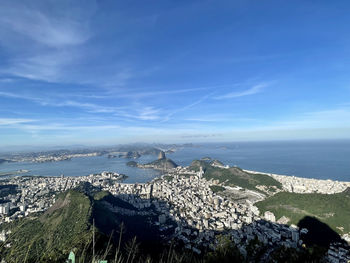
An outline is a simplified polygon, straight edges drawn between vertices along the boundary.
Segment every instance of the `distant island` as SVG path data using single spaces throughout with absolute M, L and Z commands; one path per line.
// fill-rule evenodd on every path
M 158 159 L 149 163 L 145 164 L 140 164 L 134 161 L 131 161 L 126 164 L 127 165 L 131 167 L 136 167 L 146 169 L 166 170 L 172 169 L 177 167 L 178 165 L 172 160 L 168 158 L 166 158 L 165 152 L 161 151 L 160 151 L 158 155 Z
M 9 162 L 9 160 L 4 159 L 0 159 L 0 165 L 2 163 Z

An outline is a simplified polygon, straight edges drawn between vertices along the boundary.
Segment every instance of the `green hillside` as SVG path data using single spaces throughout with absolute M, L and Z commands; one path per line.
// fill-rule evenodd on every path
M 281 192 L 260 202 L 256 203 L 256 205 L 263 214 L 266 211 L 270 211 L 274 213 L 277 219 L 283 216 L 290 218 L 290 223 L 297 224 L 300 220 L 306 216 L 310 216 L 318 218 L 321 221 L 329 225 L 332 229 L 340 234 L 342 234 L 350 232 L 350 188 L 341 193 L 329 195 L 325 194 L 302 194 Z
M 96 254 L 103 255 L 103 258 L 114 259 L 122 221 L 123 225 L 122 244 L 121 253 L 126 253 L 124 250 L 130 240 L 137 236 L 138 246 L 149 254 L 159 254 L 164 248 L 158 227 L 149 224 L 150 220 L 154 222 L 158 220 L 158 215 L 152 217 L 135 215 L 129 216 L 114 213 L 110 211 L 108 207 L 116 207 L 131 210 L 136 210 L 130 204 L 106 192 L 92 186 L 88 183 L 84 183 L 75 189 L 59 194 L 55 204 L 44 213 L 29 217 L 7 224 L 0 225 L 0 230 L 11 231 L 5 243 L 0 242 L 0 262 L 3 258 L 7 262 L 25 262 L 29 263 L 50 262 L 65 262 L 71 249 L 81 258 L 92 258 L 93 219 L 95 223 L 95 237 L 96 243 L 95 248 Z M 5 246 L 11 244 L 10 248 Z
M 255 187 L 261 185 L 267 186 L 270 191 L 274 191 L 276 189 L 282 189 L 281 183 L 276 180 L 268 175 L 260 174 L 252 174 L 244 171 L 240 168 L 236 167 L 231 167 L 227 169 L 226 168 L 214 167 L 207 161 L 202 161 L 196 160 L 191 163 L 190 168 L 198 172 L 200 166 L 202 166 L 204 170 L 204 178 L 208 179 L 219 180 L 220 183 L 224 183 L 224 185 L 231 186 L 237 186 L 251 190 L 263 192 Z
M 11 229 L 11 233 L 6 243 L 11 243 L 11 248 L 0 247 L 0 255 L 8 262 L 13 262 L 14 258 L 18 262 L 55 262 L 63 262 L 70 250 L 74 248 L 78 251 L 83 250 L 90 242 L 92 237 L 91 226 L 92 200 L 83 192 L 75 190 L 71 190 L 59 195 L 55 203 L 49 210 L 42 214 L 35 217 L 20 220 L 10 224 L 2 226 L 3 229 Z

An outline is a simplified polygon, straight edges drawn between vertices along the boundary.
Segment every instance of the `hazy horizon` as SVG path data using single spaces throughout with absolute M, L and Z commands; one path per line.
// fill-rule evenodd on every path
M 102 149 L 111 147 L 128 146 L 149 146 L 157 148 L 159 145 L 168 146 L 175 145 L 179 146 L 187 144 L 191 144 L 195 146 L 214 145 L 221 146 L 227 144 L 275 144 L 304 143 L 308 144 L 329 143 L 337 143 L 350 142 L 350 139 L 344 138 L 339 139 L 310 139 L 270 140 L 261 140 L 221 141 L 214 141 L 210 142 L 206 141 L 190 142 L 192 141 L 176 142 L 143 142 L 139 141 L 122 143 L 123 142 L 112 142 L 108 144 L 61 144 L 27 145 L 23 144 L 15 145 L 6 145 L 0 149 L 0 153 L 7 154 L 13 152 L 23 153 L 28 152 L 49 151 L 62 150 L 72 150 L 87 149 L 91 148 L 96 149 Z

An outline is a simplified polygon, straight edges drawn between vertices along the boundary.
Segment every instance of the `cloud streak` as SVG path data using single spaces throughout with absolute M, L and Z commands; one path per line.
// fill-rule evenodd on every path
M 52 99 L 48 99 L 39 97 L 35 97 L 24 95 L 8 92 L 0 92 L 0 97 L 3 97 L 17 99 L 21 99 L 33 102 L 42 106 L 51 107 L 72 107 L 77 108 L 86 112 L 96 114 L 110 114 L 114 116 L 129 119 L 148 121 L 152 121 L 160 119 L 161 110 L 150 106 L 136 105 L 130 105 L 126 106 L 114 107 L 86 102 L 82 102 L 73 100 L 69 100 L 59 101 Z
M 1 70 L 0 73 L 7 75 L 20 77 L 29 79 L 53 82 L 63 79 L 63 73 L 68 65 L 74 60 L 76 61 L 80 52 L 77 48 L 86 43 L 91 38 L 92 33 L 89 27 L 89 7 L 77 9 L 74 12 L 69 10 L 63 14 L 57 11 L 61 9 L 61 3 L 57 2 L 54 8 L 46 3 L 39 4 L 35 1 L 30 2 L 14 2 L 5 0 L 2 4 L 0 11 L 0 43 L 5 48 L 9 55 L 3 63 L 6 67 Z
M 70 14 L 65 16 L 61 16 L 52 12 L 44 11 L 37 8 L 30 7 L 29 5 L 22 5 L 11 1 L 11 5 L 3 4 L 0 13 L 0 22 L 8 31 L 12 31 L 39 44 L 49 47 L 58 48 L 79 45 L 87 41 L 91 35 L 87 24 L 82 21 L 76 14 Z
M 219 96 L 214 97 L 215 99 L 220 100 L 225 99 L 229 99 L 241 97 L 246 96 L 253 95 L 261 92 L 263 89 L 264 88 L 268 86 L 267 84 L 259 84 L 254 86 L 249 89 L 241 91 L 236 92 L 232 92 Z
M 15 118 L 0 118 L 0 126 L 11 126 L 11 125 L 27 123 L 33 122 L 36 121 L 31 119 Z

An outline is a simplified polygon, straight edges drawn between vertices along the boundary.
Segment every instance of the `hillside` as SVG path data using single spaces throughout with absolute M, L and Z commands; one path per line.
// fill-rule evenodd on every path
M 137 153 L 141 155 L 158 155 L 161 150 L 158 149 L 154 147 L 148 146 L 127 145 L 126 145 L 122 146 L 121 146 L 115 149 L 116 150 L 120 152 L 133 152 Z
M 266 186 L 268 191 L 274 191 L 277 189 L 282 189 L 281 183 L 276 180 L 268 175 L 260 174 L 253 174 L 246 172 L 241 169 L 237 167 L 223 168 L 212 165 L 224 165 L 217 161 L 211 162 L 200 160 L 196 160 L 191 163 L 190 169 L 198 171 L 200 166 L 202 166 L 204 173 L 204 178 L 208 179 L 217 180 L 227 186 L 238 186 L 247 189 L 256 191 L 263 192 L 262 190 L 257 188 L 257 186 L 262 185 Z
M 111 244 L 115 244 L 120 235 L 116 233 L 120 228 L 121 222 L 125 222 L 125 232 L 122 240 L 126 242 L 137 235 L 139 241 L 146 240 L 145 244 L 155 248 L 160 249 L 161 245 L 156 235 L 159 234 L 146 222 L 147 218 L 132 216 L 123 216 L 112 213 L 107 207 L 111 206 L 123 208 L 131 210 L 135 209 L 127 203 L 107 192 L 101 191 L 86 183 L 75 189 L 68 191 L 59 195 L 54 205 L 44 213 L 39 215 L 30 217 L 16 221 L 10 224 L 4 224 L 0 226 L 0 231 L 11 229 L 11 233 L 8 237 L 5 243 L 0 244 L 0 260 L 3 259 L 7 262 L 24 262 L 65 262 L 68 254 L 71 250 L 75 251 L 77 255 L 84 255 L 90 258 L 92 251 L 92 223 L 94 218 L 95 224 L 96 251 L 105 251 L 110 236 L 114 233 Z M 110 257 L 114 256 L 115 250 L 112 245 L 110 248 Z M 10 248 L 6 248 L 5 244 L 11 244 Z M 151 253 L 156 249 L 148 249 Z M 144 235 L 141 234 L 145 231 Z
M 91 234 L 91 228 L 90 219 L 92 211 L 92 200 L 85 194 L 79 191 L 71 190 L 59 196 L 55 204 L 45 213 L 34 218 L 23 219 L 10 225 L 1 226 L 4 229 L 11 229 L 12 232 L 7 242 L 11 243 L 11 248 L 7 248 L 1 247 L 0 253 L 8 263 L 15 257 L 20 262 L 24 262 L 25 257 L 28 262 L 54 262 L 63 261 L 70 249 L 75 248 L 82 250 L 86 244 L 90 244 Z
M 283 216 L 289 217 L 291 223 L 296 224 L 306 216 L 314 217 L 327 224 L 335 231 L 340 234 L 349 233 L 350 231 L 350 188 L 341 193 L 328 195 L 326 194 L 302 194 L 281 192 L 260 202 L 256 203 L 256 205 L 263 214 L 266 211 L 270 211 L 274 213 L 277 219 Z
M 138 165 L 138 163 L 134 161 L 130 161 L 126 163 L 127 166 L 132 167 L 137 167 Z
M 176 168 L 178 166 L 175 162 L 168 158 L 164 158 L 153 161 L 145 165 L 152 166 L 156 169 L 169 169 Z

